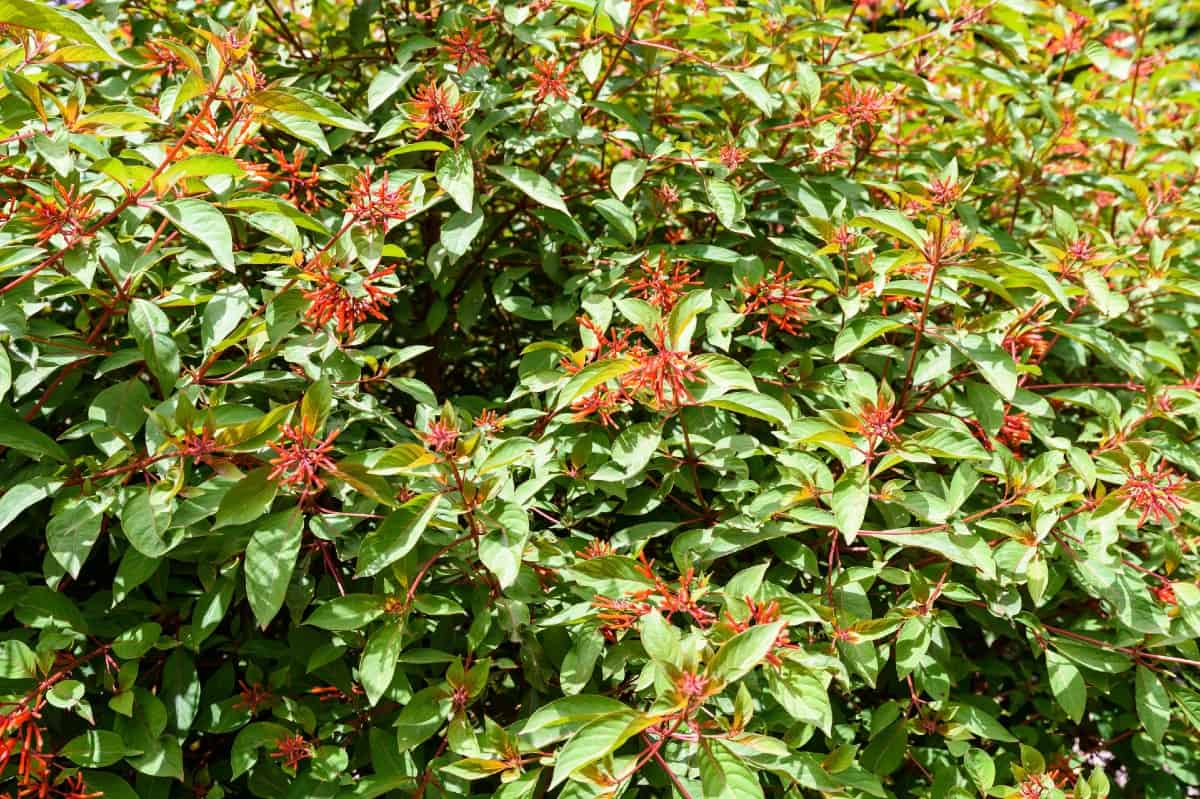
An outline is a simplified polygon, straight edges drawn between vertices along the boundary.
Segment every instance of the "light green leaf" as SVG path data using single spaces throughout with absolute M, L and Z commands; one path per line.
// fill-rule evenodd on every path
M 868 211 L 852 219 L 850 225 L 858 227 L 868 227 L 879 231 L 890 237 L 898 239 L 919 250 L 923 248 L 926 242 L 926 234 L 916 228 L 910 220 L 898 211 L 890 209 Z
M 383 614 L 386 600 L 384 595 L 354 593 L 336 597 L 322 604 L 305 620 L 304 624 L 332 631 L 341 631 L 359 629 Z
M 639 159 L 619 162 L 613 167 L 610 177 L 610 183 L 613 191 L 619 200 L 624 201 L 625 197 L 640 183 L 645 174 L 647 166 L 646 161 Z
M 358 677 L 370 705 L 376 705 L 390 686 L 394 675 L 397 662 L 401 652 L 404 626 L 402 618 L 390 618 L 371 634 L 363 651 L 358 670 Z
M 265 628 L 275 616 L 280 608 L 295 566 L 301 543 L 304 521 L 299 507 L 271 515 L 263 520 L 253 534 L 245 554 L 245 574 L 247 598 L 260 626 Z
M 543 205 L 560 211 L 569 216 L 570 213 L 564 201 L 561 191 L 546 178 L 526 168 L 507 165 L 491 166 L 491 170 L 535 201 Z
M 128 316 L 130 331 L 141 350 L 147 366 L 157 379 L 163 392 L 169 394 L 174 387 L 180 371 L 180 357 L 178 348 L 170 333 L 170 324 L 164 312 L 156 304 L 137 297 L 131 304 Z
M 866 316 L 858 316 L 848 322 L 844 328 L 840 330 L 835 340 L 833 350 L 833 356 L 835 360 L 841 361 L 858 349 L 882 335 L 905 326 L 904 323 L 893 318 Z
M 380 523 L 378 527 L 366 536 L 360 548 L 357 561 L 356 576 L 361 577 L 373 576 L 406 555 L 419 541 L 423 533 L 443 502 L 443 495 L 434 493 L 420 494 L 407 501 Z
M 464 147 L 444 151 L 438 158 L 435 169 L 435 176 L 438 184 L 454 201 L 462 212 L 467 214 L 478 213 L 482 220 L 482 212 L 477 209 L 473 210 L 475 182 L 474 173 L 474 165 L 470 154 Z
M 852 542 L 862 527 L 869 501 L 869 481 L 866 467 L 860 464 L 845 471 L 837 481 L 832 492 L 832 507 L 838 529 L 845 537 L 848 542 Z
M 785 622 L 781 620 L 765 624 L 757 624 L 731 638 L 722 645 L 707 666 L 707 676 L 726 684 L 734 682 L 753 670 L 771 651 Z
M 212 253 L 218 264 L 229 272 L 235 272 L 232 235 L 228 222 L 222 212 L 212 205 L 200 199 L 182 199 L 171 202 L 156 204 L 155 209 L 164 215 L 178 228 L 207 247 Z
M 759 80 L 744 72 L 727 70 L 722 73 L 731 83 L 765 115 L 772 115 L 779 102 L 770 94 Z

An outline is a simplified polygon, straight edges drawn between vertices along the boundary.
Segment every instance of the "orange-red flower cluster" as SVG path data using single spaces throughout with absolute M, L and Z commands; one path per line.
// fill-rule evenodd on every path
M 299 490 L 304 498 L 326 486 L 320 472 L 334 470 L 336 466 L 330 455 L 333 449 L 333 443 L 341 431 L 335 429 L 323 440 L 316 439 L 315 432 L 308 427 L 308 421 L 302 420 L 299 426 L 285 424 L 280 427 L 282 441 L 269 441 L 267 445 L 277 453 L 277 457 L 270 460 L 270 464 L 274 467 L 268 476 L 273 480 L 279 480 L 285 485 Z
M 666 252 L 661 252 L 656 263 L 644 257 L 641 263 L 641 274 L 635 279 L 627 279 L 630 291 L 640 298 L 665 311 L 670 311 L 678 300 L 692 287 L 702 285 L 696 272 L 688 269 L 689 263 L 683 260 L 674 260 L 669 267 Z
M 418 129 L 416 138 L 422 138 L 431 132 L 445 136 L 455 142 L 463 140 L 466 134 L 463 128 L 465 109 L 461 100 L 456 97 L 452 98 L 450 90 L 431 80 L 418 89 L 411 102 L 412 110 L 409 116 Z
M 1160 462 L 1152 473 L 1145 464 L 1139 464 L 1130 471 L 1122 489 L 1136 510 L 1140 511 L 1138 522 L 1139 527 L 1149 520 L 1156 524 L 1164 522 L 1173 523 L 1177 521 L 1179 512 L 1185 505 L 1185 500 L 1179 495 L 1185 487 L 1185 481 L 1179 476 L 1164 462 Z
M 29 223 L 37 228 L 36 239 L 41 244 L 45 244 L 55 236 L 61 233 L 71 238 L 83 235 L 86 231 L 88 221 L 92 218 L 94 211 L 93 199 L 74 186 L 67 187 L 57 180 L 54 181 L 55 197 L 37 197 L 21 204 L 30 210 Z
M 811 290 L 802 286 L 791 278 L 781 261 L 775 271 L 753 284 L 746 284 L 741 287 L 747 298 L 743 311 L 746 316 L 758 315 L 762 317 L 752 331 L 766 340 L 772 329 L 796 335 L 800 332 L 797 326 L 806 319 L 812 305 Z
M 394 291 L 385 288 L 377 283 L 395 271 L 395 267 L 378 270 L 362 278 L 354 294 L 333 275 L 330 263 L 318 259 L 311 274 L 317 285 L 303 295 L 311 302 L 305 313 L 306 322 L 314 328 L 318 328 L 335 319 L 338 333 L 353 335 L 358 325 L 370 318 L 381 320 L 388 319 L 383 311 L 393 300 Z

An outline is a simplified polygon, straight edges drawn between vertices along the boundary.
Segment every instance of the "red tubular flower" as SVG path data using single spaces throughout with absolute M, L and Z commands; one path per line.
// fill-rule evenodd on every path
M 203 429 L 198 433 L 191 431 L 185 432 L 179 441 L 179 452 L 181 456 L 192 458 L 194 466 L 203 463 L 211 463 L 211 456 L 219 447 L 211 430 Z
M 1011 450 L 1016 451 L 1020 449 L 1023 444 L 1031 441 L 1031 425 L 1027 413 L 1014 413 L 1005 415 L 1002 425 L 996 437 Z
M 607 541 L 600 539 L 594 539 L 589 542 L 587 547 L 575 553 L 581 558 L 586 560 L 610 556 L 614 554 L 614 550 L 611 544 Z
M 282 441 L 267 441 L 268 446 L 277 453 L 277 457 L 270 460 L 270 464 L 274 467 L 269 476 L 271 480 L 280 480 L 284 485 L 299 489 L 303 498 L 324 489 L 325 483 L 319 472 L 335 470 L 336 465 L 330 456 L 334 442 L 341 430 L 334 430 L 324 440 L 316 441 L 314 431 L 307 427 L 307 422 L 303 421 L 298 427 L 286 424 L 281 426 Z
M 903 414 L 896 409 L 890 404 L 886 404 L 882 396 L 874 403 L 867 403 L 861 407 L 857 420 L 857 431 L 867 438 L 872 450 L 878 441 L 895 441 L 899 439 L 894 430 L 903 422 Z
M 419 88 L 414 96 L 411 104 L 413 109 L 409 116 L 411 121 L 418 127 L 417 138 L 419 139 L 431 132 L 445 136 L 453 141 L 458 142 L 465 138 L 463 127 L 463 116 L 465 109 L 461 101 L 456 96 L 452 98 L 450 90 L 431 80 Z
M 457 72 L 462 73 L 468 70 L 475 64 L 490 66 L 490 60 L 482 43 L 482 34 L 468 29 L 464 29 L 454 33 L 443 41 L 442 50 L 447 56 L 455 60 Z
M 305 760 L 314 757 L 312 745 L 300 734 L 283 737 L 276 741 L 276 748 L 271 754 L 272 758 L 282 761 L 282 764 L 294 771 Z
M 274 701 L 273 695 L 258 682 L 248 686 L 245 682 L 239 681 L 240 691 L 240 699 L 234 704 L 235 708 L 247 710 L 252 714 L 257 714 L 260 709 Z
M 86 231 L 88 222 L 94 214 L 93 201 L 90 195 L 83 194 L 77 187 L 67 187 L 55 179 L 54 186 L 56 197 L 37 197 L 30 201 L 21 204 L 30 210 L 29 223 L 37 228 L 36 238 L 39 243 L 44 245 L 52 238 L 61 233 L 71 238 L 78 237 Z
M 619 633 L 632 628 L 642 616 L 648 613 L 653 609 L 649 604 L 628 599 L 614 599 L 598 595 L 592 598 L 592 605 L 599 609 L 597 616 L 601 623 L 600 632 L 608 642 L 614 642 Z
M 850 126 L 874 126 L 891 107 L 891 98 L 880 91 L 877 87 L 871 86 L 860 88 L 848 83 L 842 86 L 839 95 L 841 103 L 839 110 Z
M 1164 462 L 1160 462 L 1155 471 L 1151 472 L 1145 464 L 1139 464 L 1130 471 L 1126 481 L 1121 490 L 1125 492 L 1133 506 L 1140 511 L 1138 526 L 1141 527 L 1148 519 L 1159 525 L 1164 521 L 1173 524 L 1177 521 L 1179 512 L 1185 505 L 1185 500 L 1179 495 L 1185 487 L 1185 481 L 1180 477 Z
M 573 417 L 574 421 L 581 421 L 594 414 L 598 416 L 602 425 L 606 427 L 617 427 L 613 417 L 627 402 L 627 398 L 621 391 L 612 389 L 601 384 L 587 394 L 572 402 L 571 407 L 574 412 Z
M 411 209 L 410 186 L 405 184 L 392 188 L 386 171 L 378 183 L 372 184 L 372 168 L 368 167 L 356 176 L 348 196 L 350 213 L 359 221 L 374 229 L 386 231 L 390 223 L 394 221 L 398 222 L 406 219 Z
M 664 183 L 654 189 L 654 193 L 657 200 L 666 208 L 673 208 L 680 202 L 680 196 L 677 189 L 671 183 Z
M 735 171 L 746 159 L 745 153 L 737 147 L 735 143 L 729 142 L 722 147 L 719 152 L 719 159 L 723 166 L 731 172 Z
M 961 197 L 962 187 L 955 180 L 945 180 L 935 177 L 930 180 L 928 190 L 930 199 L 934 204 L 942 206 L 952 205 Z
M 1173 586 L 1169 583 L 1163 583 L 1151 589 L 1154 596 L 1162 604 L 1174 606 L 1179 604 Z
M 436 452 L 444 454 L 452 454 L 455 450 L 457 440 L 459 436 L 459 430 L 447 422 L 435 421 L 430 424 L 427 432 L 421 435 L 422 440 L 432 449 Z
M 493 438 L 501 429 L 506 418 L 505 416 L 498 414 L 494 409 L 484 409 L 476 419 L 473 426 L 488 438 Z
M 531 78 L 536 85 L 535 102 L 540 104 L 550 97 L 554 97 L 565 101 L 570 97 L 570 91 L 566 82 L 566 77 L 570 69 L 569 65 L 557 70 L 557 59 L 535 59 L 534 64 L 534 72 Z
M 159 73 L 172 78 L 177 70 L 182 70 L 185 66 L 183 59 L 170 47 L 159 40 L 148 40 L 145 45 L 147 62 L 157 65 Z
M 1073 11 L 1069 13 L 1070 27 L 1064 30 L 1060 35 L 1052 37 L 1046 48 L 1048 54 L 1053 55 L 1061 53 L 1068 54 L 1073 54 L 1082 50 L 1087 41 L 1087 37 L 1084 31 L 1090 24 L 1090 19 Z
M 298 209 L 308 212 L 321 208 L 323 204 L 315 193 L 320 181 L 317 164 L 313 164 L 306 174 L 302 164 L 308 152 L 304 147 L 296 147 L 290 160 L 281 150 L 272 149 L 271 153 L 275 160 L 278 172 L 271 176 L 272 182 L 277 181 L 285 183 L 288 188 L 282 197 L 294 204 Z M 386 188 L 386 174 L 383 184 Z
M 1049 343 L 1038 330 L 1028 330 L 1018 334 L 1006 336 L 1003 342 L 1003 347 L 1017 360 L 1020 353 L 1027 351 L 1037 360 L 1043 358 L 1049 349 Z
M 794 335 L 800 334 L 797 325 L 806 320 L 813 300 L 808 296 L 812 290 L 802 287 L 792 279 L 780 261 L 775 272 L 753 284 L 742 285 L 742 290 L 748 296 L 743 312 L 747 316 L 758 314 L 765 316 L 753 329 L 765 341 L 772 328 Z
M 622 386 L 631 395 L 641 392 L 648 392 L 652 397 L 654 407 L 661 409 L 694 403 L 694 398 L 687 388 L 686 383 L 703 381 L 699 365 L 688 352 L 672 350 L 666 341 L 665 333 L 659 330 L 653 340 L 655 347 L 654 352 L 640 352 L 632 353 L 637 360 L 637 366 L 622 378 Z
M 652 264 L 648 258 L 643 258 L 641 264 L 641 275 L 635 280 L 626 279 L 630 289 L 636 296 L 665 311 L 670 311 L 678 300 L 690 287 L 702 285 L 697 273 L 688 269 L 688 262 L 676 259 L 668 270 L 666 252 L 659 254 L 658 263 Z
M 394 292 L 377 284 L 379 280 L 395 272 L 395 267 L 378 270 L 362 278 L 354 294 L 332 275 L 328 262 L 320 261 L 314 265 L 313 277 L 317 286 L 303 294 L 311 303 L 305 312 L 306 323 L 316 329 L 335 319 L 338 334 L 354 335 L 358 325 L 370 318 L 381 320 L 388 319 L 383 311 L 393 300 Z

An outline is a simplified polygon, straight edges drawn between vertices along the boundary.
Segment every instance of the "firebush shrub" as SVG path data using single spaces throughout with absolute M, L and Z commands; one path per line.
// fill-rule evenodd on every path
M 1200 785 L 1200 530 L 1200 266 L 1197 261 L 1200 15 L 1180 0 L 1055 4 L 1033 0 L 726 0 L 325 0 L 76 2 L 0 1 L 0 793 L 41 799 L 587 797 L 1186 797 Z

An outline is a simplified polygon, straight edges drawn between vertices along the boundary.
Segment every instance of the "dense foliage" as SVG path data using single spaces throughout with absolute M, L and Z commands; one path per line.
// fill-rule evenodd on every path
M 0 792 L 11 797 L 498 797 L 504 799 L 615 797 L 1187 797 L 1200 783 L 1200 489 L 1200 265 L 1197 260 L 1200 21 L 1195 3 L 882 0 L 532 0 L 263 0 L 44 3 L 0 0 Z

